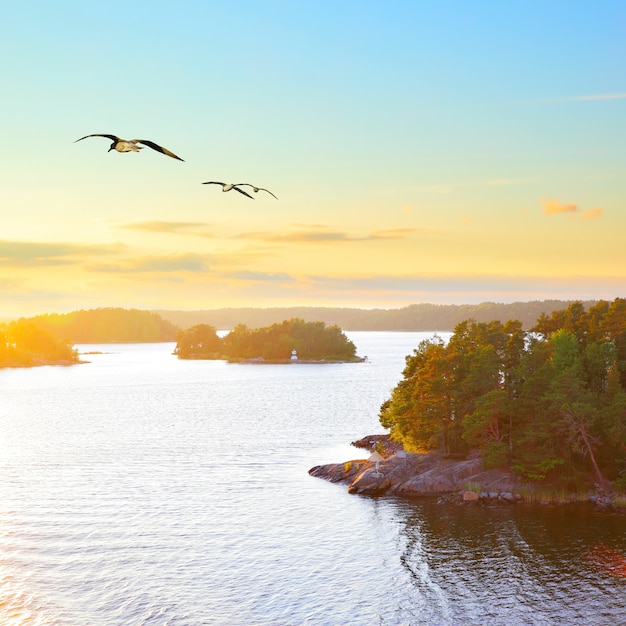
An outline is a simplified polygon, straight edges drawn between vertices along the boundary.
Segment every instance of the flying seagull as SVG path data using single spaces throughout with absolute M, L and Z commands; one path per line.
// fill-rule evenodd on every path
M 208 181 L 201 184 L 213 184 L 222 185 L 222 192 L 227 192 L 233 189 L 246 196 L 254 200 L 254 199 L 251 195 L 239 188 L 237 184 L 227 183 L 212 181 Z
M 245 183 L 239 183 L 238 186 L 248 186 L 252 187 L 253 190 L 256 194 L 260 191 L 265 191 L 277 199 L 278 199 L 272 192 L 268 190 L 263 188 L 259 188 L 253 185 Z
M 121 153 L 132 152 L 139 152 L 143 146 L 139 146 L 136 144 L 140 143 L 166 155 L 178 160 L 185 161 L 165 148 L 151 141 L 143 139 L 124 140 L 114 135 L 108 134 L 93 134 L 82 137 L 74 142 L 77 142 L 89 137 L 103 137 L 111 139 L 113 142 L 108 151 L 114 150 L 113 149 Z
M 245 195 L 250 198 L 254 199 L 251 195 L 239 188 L 242 186 L 251 186 L 253 190 L 256 194 L 259 191 L 265 191 L 277 199 L 278 199 L 273 193 L 266 189 L 260 188 L 250 184 L 245 183 L 229 184 L 218 182 L 211 181 L 202 183 L 203 184 L 217 184 L 222 186 L 222 191 L 227 192 L 233 189 Z

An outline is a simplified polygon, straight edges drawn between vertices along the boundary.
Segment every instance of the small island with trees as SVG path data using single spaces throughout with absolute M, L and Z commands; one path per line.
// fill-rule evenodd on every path
M 178 333 L 175 353 L 179 359 L 221 359 L 233 362 L 272 363 L 318 363 L 359 362 L 365 359 L 356 355 L 356 347 L 336 325 L 327 326 L 322 322 L 306 322 L 301 319 L 294 318 L 262 328 L 251 329 L 241 323 L 223 337 L 218 336 L 215 327 L 205 324 L 199 324 Z
M 380 408 L 380 423 L 390 434 L 371 438 L 383 458 L 376 462 L 358 461 L 312 468 L 310 474 L 338 482 L 348 482 L 350 492 L 412 496 L 468 492 L 468 499 L 505 491 L 512 497 L 544 500 L 606 498 L 615 503 L 615 496 L 626 505 L 626 475 L 626 299 L 618 298 L 612 302 L 600 301 L 586 309 L 582 302 L 574 302 L 564 309 L 540 315 L 535 325 L 526 332 L 519 321 L 491 322 L 461 321 L 447 343 L 436 335 L 424 341 L 407 357 L 403 377 Z
M 16 321 L 0 325 L 0 368 L 11 367 L 30 367 L 44 365 L 73 365 L 81 362 L 76 351 L 69 340 L 61 339 L 30 321 L 22 318 Z

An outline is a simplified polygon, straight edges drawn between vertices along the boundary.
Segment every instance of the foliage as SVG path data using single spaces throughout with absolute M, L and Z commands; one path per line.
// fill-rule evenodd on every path
M 551 477 L 562 482 L 577 480 L 583 471 L 593 472 L 594 481 L 603 486 L 626 473 L 626 300 L 618 299 L 611 303 L 602 301 L 585 308 L 581 302 L 571 303 L 566 309 L 540 315 L 535 326 L 526 332 L 519 321 L 497 322 L 462 321 L 446 345 L 438 336 L 424 342 L 407 358 L 403 378 L 380 408 L 380 421 L 407 449 L 419 451 L 439 449 L 449 453 L 465 453 L 478 448 L 486 466 L 507 465 L 526 478 L 539 481 Z
M 221 342 L 216 333 L 216 329 L 212 326 L 204 324 L 200 324 L 190 328 L 185 331 L 179 331 L 177 335 L 177 344 L 174 352 L 181 359 L 205 359 L 218 358 L 221 354 Z
M 520 320 L 523 328 L 528 329 L 535 324 L 540 315 L 550 316 L 554 312 L 568 306 L 569 301 L 546 300 L 540 301 L 505 303 L 485 302 L 478 304 L 448 305 L 425 303 L 415 304 L 395 309 L 362 309 L 343 307 L 303 307 L 258 308 L 250 307 L 189 311 L 157 310 L 162 318 L 170 321 L 184 330 L 198 324 L 208 324 L 220 329 L 231 329 L 238 325 L 245 325 L 252 329 L 265 327 L 283 320 L 296 318 L 308 321 L 323 321 L 328 324 L 332 323 L 353 331 L 451 331 L 459 323 L 468 319 L 484 322 L 506 319 Z
M 58 336 L 68 337 L 73 343 L 118 343 L 175 341 L 177 329 L 172 323 L 163 319 L 155 313 L 135 309 L 109 308 L 100 309 L 82 310 L 64 314 L 48 314 L 34 317 L 29 320 L 38 327 Z
M 68 340 L 62 340 L 48 332 L 39 328 L 29 320 L 21 319 L 20 320 L 0 325 L 0 367 L 32 366 L 37 365 L 78 363 L 78 355 Z
M 348 361 L 356 359 L 356 347 L 336 325 L 327 326 L 322 322 L 308 322 L 295 318 L 263 328 L 252 330 L 244 325 L 238 325 L 223 338 L 219 338 L 214 327 L 200 324 L 178 333 L 176 351 L 180 358 L 222 358 L 233 360 L 261 359 L 271 362 L 291 360 L 292 351 L 296 349 L 297 359 L 303 360 Z

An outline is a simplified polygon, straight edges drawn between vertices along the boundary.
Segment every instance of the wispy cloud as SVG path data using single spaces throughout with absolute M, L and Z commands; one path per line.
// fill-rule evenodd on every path
M 275 243 L 316 243 L 339 242 L 348 242 L 389 239 L 404 239 L 418 229 L 408 228 L 386 229 L 374 231 L 365 235 L 353 235 L 343 231 L 321 230 L 316 227 L 310 229 L 304 230 L 296 230 L 288 232 L 280 233 L 265 231 L 258 231 L 244 232 L 239 234 L 234 238 L 241 239 L 247 239 Z
M 557 200 L 543 197 L 541 200 L 541 203 L 546 214 L 550 215 L 564 213 L 576 213 L 578 210 L 578 205 L 573 203 L 564 204 Z
M 551 102 L 571 102 L 592 101 L 596 101 L 619 100 L 626 99 L 626 93 L 616 93 L 614 94 L 597 94 L 577 96 L 573 96 L 560 98 L 555 98 L 544 101 Z
M 119 251 L 125 247 L 120 244 L 96 245 L 90 245 L 60 242 L 36 242 L 0 240 L 0 262 L 5 267 L 36 267 L 68 264 L 87 257 L 108 255 Z
M 294 231 L 287 233 L 276 233 L 265 231 L 253 231 L 241 233 L 234 238 L 247 239 L 276 243 L 277 242 L 285 243 L 298 242 L 311 242 L 315 243 L 324 242 L 351 241 L 356 239 L 348 235 L 347 233 L 338 231 L 328 231 L 324 232 L 314 231 Z
M 626 93 L 606 93 L 604 94 L 594 94 L 580 95 L 545 98 L 540 98 L 523 102 L 520 104 L 542 104 L 557 103 L 580 102 L 598 102 L 605 101 L 622 100 L 626 99 Z
M 546 198 L 542 198 L 541 203 L 545 214 L 550 215 L 564 213 L 577 214 L 580 210 L 578 205 L 574 203 L 570 203 L 564 204 L 555 199 Z M 600 219 L 602 215 L 603 209 L 602 207 L 598 207 L 586 210 L 582 212 L 580 219 L 584 221 L 592 219 Z
M 209 260 L 205 255 L 189 254 L 182 255 L 150 256 L 141 257 L 116 263 L 92 263 L 86 269 L 91 272 L 110 273 L 162 273 L 185 272 L 206 272 L 209 268 Z
M 381 230 L 373 231 L 366 239 L 376 240 L 383 239 L 406 239 L 409 235 L 417 230 L 413 228 L 398 228 L 394 229 Z
M 596 219 L 600 219 L 603 211 L 603 207 L 595 207 L 597 208 L 587 210 L 582 214 L 581 219 L 583 220 Z
M 287 273 L 272 273 L 249 271 L 239 271 L 241 272 L 225 273 L 221 275 L 226 278 L 231 278 L 244 281 L 261 282 L 278 283 L 293 282 L 297 279 Z
M 208 230 L 208 224 L 201 222 L 163 221 L 144 221 L 140 222 L 133 222 L 120 225 L 116 228 L 144 232 L 167 234 L 188 235 L 204 237 L 214 237 L 213 233 Z

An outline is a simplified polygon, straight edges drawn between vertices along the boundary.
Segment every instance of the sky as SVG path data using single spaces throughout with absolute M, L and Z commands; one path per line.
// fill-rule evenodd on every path
M 626 296 L 626 4 L 622 0 L 410 1 L 158 1 L 89 3 L 63 1 L 10 3 L 0 22 L 0 109 L 3 144 L 0 154 L 0 319 L 112 306 L 145 309 L 195 310 L 228 307 L 320 306 L 394 308 L 423 302 L 460 304 L 558 299 L 612 299 Z M 181 162 L 146 147 L 139 153 L 106 152 L 111 142 L 101 136 L 75 141 L 94 132 L 151 140 L 182 157 Z M 242 182 L 269 189 L 279 200 L 261 191 L 249 198 L 204 181 Z

